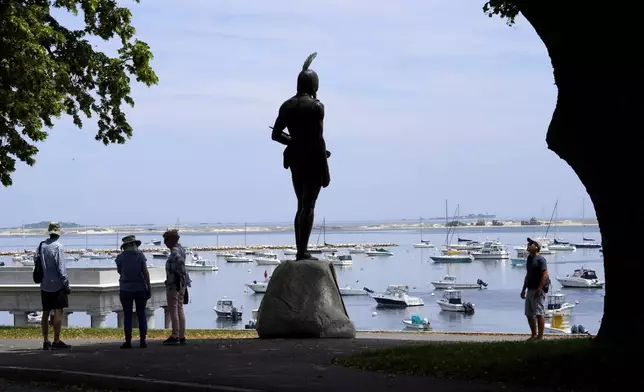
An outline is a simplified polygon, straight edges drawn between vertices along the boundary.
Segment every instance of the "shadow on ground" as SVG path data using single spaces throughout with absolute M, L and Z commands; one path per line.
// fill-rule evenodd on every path
M 147 349 L 119 349 L 120 342 L 67 342 L 74 345 L 71 350 L 45 351 L 39 350 L 39 341 L 2 341 L 0 356 L 0 378 L 46 381 L 53 378 L 72 384 L 78 383 L 115 389 L 160 391 L 174 389 L 178 387 L 168 382 L 181 382 L 183 390 L 218 390 L 202 386 L 227 386 L 259 391 L 383 391 L 432 389 L 442 391 L 497 391 L 501 386 L 495 385 L 433 379 L 428 377 L 397 376 L 346 368 L 331 364 L 334 358 L 353 354 L 368 350 L 404 345 L 428 344 L 422 341 L 400 341 L 384 339 L 324 340 L 282 340 L 239 339 L 235 340 L 195 340 L 184 346 L 163 346 L 160 341 L 150 341 Z M 31 370 L 18 368 L 35 368 L 41 370 Z

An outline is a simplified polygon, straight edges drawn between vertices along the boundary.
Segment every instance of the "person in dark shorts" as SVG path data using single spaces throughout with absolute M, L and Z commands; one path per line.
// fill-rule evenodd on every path
M 546 259 L 539 254 L 541 247 L 539 243 L 527 237 L 527 251 L 529 252 L 526 265 L 527 269 L 521 294 L 521 298 L 525 300 L 525 312 L 531 331 L 531 337 L 527 340 L 541 340 L 543 336 L 545 324 L 545 294 L 544 289 L 549 283 L 549 278 Z
M 41 291 L 42 309 L 43 311 L 41 325 L 44 340 L 43 345 L 43 350 L 56 349 L 66 349 L 71 347 L 64 343 L 60 338 L 63 310 L 68 307 L 68 296 L 71 292 L 67 272 L 63 246 L 59 241 L 61 233 L 60 223 L 55 222 L 51 222 L 48 227 L 49 238 L 41 243 L 37 251 L 39 255 L 34 262 L 41 262 L 43 269 L 43 278 L 40 285 Z M 50 313 L 53 313 L 53 319 L 54 339 L 53 343 L 49 341 L 49 319 Z

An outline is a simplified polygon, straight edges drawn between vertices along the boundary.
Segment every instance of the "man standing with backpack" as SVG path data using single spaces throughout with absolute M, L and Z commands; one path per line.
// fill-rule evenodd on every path
M 49 238 L 40 243 L 34 259 L 35 265 L 33 274 L 35 283 L 40 283 L 43 314 L 41 324 L 44 341 L 43 350 L 56 349 L 67 349 L 71 347 L 62 341 L 60 337 L 63 309 L 68 307 L 68 296 L 71 292 L 64 256 L 64 247 L 59 241 L 61 233 L 60 223 L 56 222 L 51 222 L 48 227 Z M 49 341 L 49 315 L 53 312 L 54 343 Z
M 521 294 L 521 298 L 525 300 L 525 312 L 531 331 L 531 337 L 527 340 L 542 340 L 545 326 L 545 298 L 550 286 L 550 281 L 545 258 L 539 254 L 541 247 L 539 243 L 527 237 L 527 251 L 529 252 L 526 265 L 527 269 Z

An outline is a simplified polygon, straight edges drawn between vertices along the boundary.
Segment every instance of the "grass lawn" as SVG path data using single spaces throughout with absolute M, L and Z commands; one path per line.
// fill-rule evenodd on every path
M 63 340 L 72 339 L 123 339 L 123 330 L 115 328 L 85 328 L 63 327 L 61 334 Z M 185 331 L 187 339 L 228 339 L 257 338 L 257 334 L 255 330 L 230 330 L 208 329 L 194 329 Z M 0 339 L 42 339 L 41 330 L 39 327 L 18 327 L 0 326 Z M 148 339 L 166 339 L 170 334 L 171 330 L 151 329 L 148 332 Z M 138 331 L 135 327 L 133 331 L 134 338 L 138 338 Z M 50 334 L 54 333 L 52 327 L 50 327 Z
M 620 350 L 599 346 L 590 338 L 575 338 L 573 339 L 557 339 L 534 342 L 452 343 L 439 343 L 366 352 L 352 356 L 335 359 L 335 363 L 343 366 L 399 374 L 511 384 L 525 386 L 540 386 L 566 390 L 593 391 L 623 385 L 630 379 L 642 383 L 634 379 L 639 377 L 641 370 L 637 365 L 641 358 L 641 353 L 634 350 Z

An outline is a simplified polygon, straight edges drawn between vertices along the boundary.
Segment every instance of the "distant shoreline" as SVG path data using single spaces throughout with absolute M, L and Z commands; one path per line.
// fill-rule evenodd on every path
M 259 233 L 263 232 L 268 233 L 293 231 L 293 226 L 265 226 L 231 227 L 180 227 L 179 231 L 183 233 L 227 234 L 234 233 Z M 65 235 L 100 235 L 124 233 L 133 234 L 147 234 L 162 235 L 165 229 L 152 229 L 141 227 L 115 228 L 95 227 L 62 229 Z M 327 225 L 325 229 L 336 231 L 403 230 L 420 230 L 421 225 L 417 223 L 411 224 L 382 224 L 360 225 Z M 504 222 L 503 226 L 494 226 L 490 224 L 483 226 L 472 224 L 457 227 L 459 228 L 489 230 L 508 227 L 516 228 L 520 227 L 529 228 L 545 228 L 548 224 L 536 225 L 522 225 L 518 222 Z M 43 229 L 24 229 L 17 228 L 0 231 L 0 236 L 41 236 L 47 232 Z M 560 227 L 597 227 L 598 223 L 583 223 L 579 221 L 562 221 L 550 225 Z M 424 231 L 445 230 L 446 224 L 423 224 L 422 228 Z M 318 231 L 322 229 L 322 225 L 316 225 L 313 230 Z

